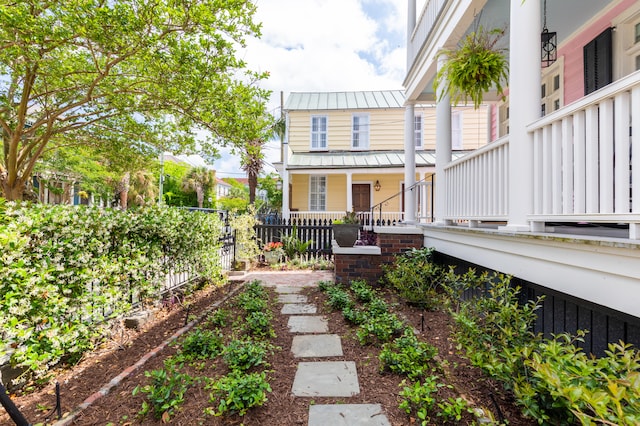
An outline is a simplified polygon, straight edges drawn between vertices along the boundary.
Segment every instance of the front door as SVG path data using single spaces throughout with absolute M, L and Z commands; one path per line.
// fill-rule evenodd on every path
M 352 184 L 353 211 L 358 212 L 366 212 L 370 211 L 371 205 L 371 184 Z

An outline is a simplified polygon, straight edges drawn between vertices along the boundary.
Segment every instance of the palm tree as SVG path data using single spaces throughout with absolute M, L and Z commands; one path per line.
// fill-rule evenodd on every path
M 247 173 L 249 188 L 249 204 L 255 204 L 255 197 L 259 174 L 262 169 L 264 156 L 262 149 L 265 143 L 269 140 L 277 136 L 282 140 L 284 136 L 286 128 L 285 120 L 282 116 L 280 119 L 274 121 L 266 130 L 263 137 L 248 141 L 244 146 L 244 151 L 241 155 L 241 168 Z
M 208 188 L 215 183 L 215 171 L 202 167 L 197 167 L 191 169 L 183 179 L 182 184 L 182 189 L 186 191 L 195 191 L 199 208 L 203 208 L 204 199 L 204 195 Z
M 134 204 L 138 206 L 143 206 L 153 204 L 157 196 L 158 188 L 156 185 L 156 181 L 152 173 L 144 170 L 141 170 L 134 173 L 131 178 L 128 196 L 129 204 Z

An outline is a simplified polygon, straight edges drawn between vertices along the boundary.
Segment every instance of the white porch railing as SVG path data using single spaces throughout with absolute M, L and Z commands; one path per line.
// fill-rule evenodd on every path
M 533 151 L 533 211 L 529 218 L 534 225 L 548 221 L 571 222 L 603 222 L 629 225 L 629 239 L 640 239 L 640 131 L 640 72 L 636 72 L 605 87 L 566 107 L 555 112 L 532 124 L 527 128 L 534 134 Z
M 624 224 L 629 226 L 629 239 L 640 239 L 640 72 L 636 72 L 601 89 L 570 105 L 552 113 L 528 126 L 528 131 L 533 134 L 532 156 L 521 161 L 531 161 L 533 173 L 531 177 L 532 210 L 528 216 L 533 231 L 543 230 L 545 222 L 579 223 L 583 222 Z M 508 164 L 509 140 L 503 138 L 451 163 L 445 168 L 447 200 L 445 220 L 456 221 L 468 221 L 472 225 L 478 221 L 508 221 L 509 181 L 508 167 L 521 167 L 521 164 Z
M 447 202 L 444 220 L 459 221 L 469 221 L 471 225 L 477 221 L 503 221 L 507 219 L 508 196 L 508 186 L 507 182 L 508 170 L 508 138 L 505 137 L 455 161 L 445 167 Z
M 371 227 L 372 223 L 378 225 L 378 224 L 390 226 L 400 223 L 404 217 L 404 213 L 395 211 L 375 211 L 373 217 L 373 223 L 371 211 L 356 212 L 364 227 Z M 289 213 L 292 220 L 299 220 L 327 222 L 342 218 L 346 213 L 343 211 L 298 211 Z

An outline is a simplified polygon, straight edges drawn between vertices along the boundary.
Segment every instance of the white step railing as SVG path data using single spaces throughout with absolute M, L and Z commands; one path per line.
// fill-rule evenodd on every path
M 506 137 L 489 144 L 449 164 L 445 169 L 447 201 L 445 212 L 445 220 L 458 221 L 503 221 L 507 219 L 508 195 L 507 179 L 508 175 L 508 150 L 510 146 Z

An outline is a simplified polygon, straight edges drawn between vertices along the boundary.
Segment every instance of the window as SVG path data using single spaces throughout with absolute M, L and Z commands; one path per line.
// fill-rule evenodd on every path
M 423 119 L 422 114 L 416 114 L 414 117 L 414 142 L 416 148 L 422 148 L 423 144 Z
M 319 150 L 327 148 L 327 116 L 311 116 L 311 149 L 315 149 Z
M 310 179 L 309 204 L 309 211 L 322 211 L 326 210 L 326 176 L 311 176 Z
M 543 116 L 562 107 L 563 103 L 564 91 L 562 76 L 563 76 L 564 60 L 561 56 L 557 61 L 549 67 L 545 69 L 541 77 L 542 87 L 543 87 L 541 101 L 541 116 Z
M 368 149 L 369 145 L 369 114 L 354 114 L 352 117 L 352 149 Z
M 452 150 L 463 150 L 463 146 L 462 117 L 462 112 L 458 111 L 451 114 L 451 125 L 452 127 L 451 134 Z
M 635 43 L 636 43 L 640 42 L 640 23 L 636 23 L 634 29 L 635 27 Z

